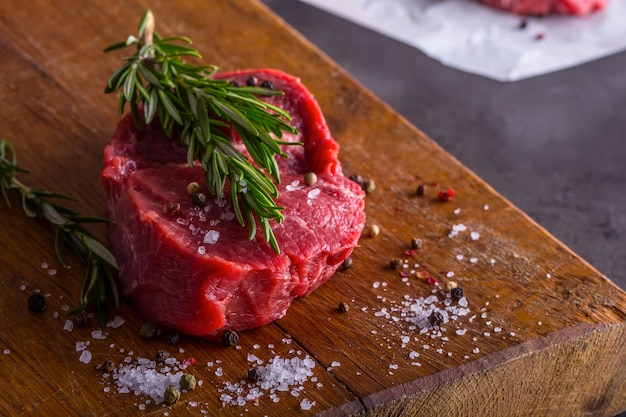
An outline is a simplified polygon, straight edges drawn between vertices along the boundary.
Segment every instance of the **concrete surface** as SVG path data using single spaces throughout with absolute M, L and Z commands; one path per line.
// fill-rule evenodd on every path
M 265 4 L 347 70 L 362 83 L 554 235 L 622 288 L 626 288 L 626 52 L 566 70 L 513 83 L 502 83 L 446 67 L 415 49 L 294 0 L 262 0 Z

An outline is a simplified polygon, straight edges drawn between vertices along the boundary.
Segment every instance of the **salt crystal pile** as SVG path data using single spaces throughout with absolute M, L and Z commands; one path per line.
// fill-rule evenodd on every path
M 258 365 L 255 369 L 259 379 L 253 383 L 243 380 L 233 383 L 227 381 L 219 391 L 221 394 L 220 399 L 223 405 L 244 406 L 247 402 L 256 400 L 269 391 L 269 397 L 275 402 L 280 401 L 277 392 L 290 392 L 292 396 L 299 396 L 304 389 L 303 384 L 313 376 L 313 370 L 316 362 L 307 355 L 303 358 L 297 357 L 283 358 L 278 355 L 269 360 L 268 364 L 262 366 L 263 361 L 254 355 L 250 354 L 247 361 Z M 316 404 L 305 398 L 301 403 L 301 408 L 307 410 Z
M 164 401 L 163 395 L 167 387 L 178 387 L 183 373 L 182 371 L 171 373 L 172 365 L 178 365 L 177 359 L 169 358 L 166 362 L 167 366 L 161 369 L 157 369 L 156 361 L 145 358 L 138 358 L 136 363 L 122 366 L 114 370 L 111 376 L 118 388 L 118 393 L 128 393 L 132 392 L 136 395 L 146 395 L 152 398 L 157 405 Z

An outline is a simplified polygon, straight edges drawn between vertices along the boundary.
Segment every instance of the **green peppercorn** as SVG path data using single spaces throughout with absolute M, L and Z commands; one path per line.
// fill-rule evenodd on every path
M 166 404 L 171 405 L 175 404 L 180 398 L 180 392 L 177 388 L 171 387 L 169 387 L 165 389 L 164 396 L 164 400 Z
M 153 324 L 149 322 L 144 322 L 146 323 L 143 323 L 140 329 L 140 336 L 145 339 L 152 339 L 156 335 L 156 331 L 157 331 Z
M 304 177 L 304 182 L 305 184 L 310 186 L 316 183 L 317 183 L 318 179 L 316 174 L 313 172 L 308 172 Z
M 193 196 L 201 190 L 201 185 L 197 182 L 191 182 L 187 184 L 187 191 L 188 195 Z
M 187 390 L 189 391 L 195 389 L 196 385 L 196 380 L 195 376 L 191 374 L 187 373 L 183 374 L 180 380 L 180 388 L 183 390 Z

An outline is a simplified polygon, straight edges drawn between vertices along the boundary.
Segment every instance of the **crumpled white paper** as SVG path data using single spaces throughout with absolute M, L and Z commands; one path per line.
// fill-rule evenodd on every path
M 417 48 L 433 58 L 448 66 L 501 81 L 514 81 L 571 67 L 603 57 L 626 49 L 626 0 L 609 0 L 605 10 L 585 17 L 569 16 L 553 16 L 541 18 L 526 18 L 495 10 L 471 0 L 300 0 Z M 523 29 L 521 23 L 524 19 L 528 22 Z

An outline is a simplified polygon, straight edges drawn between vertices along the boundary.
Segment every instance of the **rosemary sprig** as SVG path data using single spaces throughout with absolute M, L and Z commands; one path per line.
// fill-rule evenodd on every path
M 110 222 L 106 218 L 81 216 L 78 212 L 50 200 L 55 199 L 75 200 L 72 197 L 47 190 L 38 189 L 27 186 L 17 178 L 17 174 L 29 172 L 20 167 L 17 162 L 17 156 L 12 143 L 2 138 L 0 142 L 0 188 L 7 205 L 11 208 L 10 192 L 15 191 L 20 197 L 24 213 L 29 217 L 47 221 L 52 226 L 55 235 L 54 240 L 55 251 L 59 260 L 64 267 L 68 266 L 65 257 L 65 248 L 69 247 L 87 267 L 80 298 L 80 303 L 67 313 L 73 315 L 81 312 L 92 306 L 95 307 L 101 326 L 106 322 L 107 304 L 111 297 L 115 307 L 119 308 L 119 295 L 112 269 L 118 269 L 117 263 L 112 253 L 81 225 L 86 223 L 101 222 Z
M 275 159 L 276 155 L 287 157 L 278 145 L 297 143 L 281 141 L 283 132 L 297 133 L 289 123 L 290 115 L 281 109 L 261 100 L 257 96 L 279 95 L 282 91 L 254 86 L 238 86 L 225 80 L 211 79 L 217 70 L 215 65 L 206 66 L 186 64 L 182 57 L 201 58 L 199 51 L 183 44 L 191 44 L 191 40 L 185 37 L 161 38 L 154 30 L 154 18 L 149 9 L 144 15 L 139 26 L 137 37 L 130 35 L 127 40 L 105 48 L 107 52 L 130 46 L 137 47 L 134 55 L 124 58 L 125 64 L 115 71 L 108 80 L 105 93 L 120 92 L 118 110 L 122 116 L 127 102 L 138 128 L 143 124 L 139 113 L 143 112 L 143 123 L 150 124 L 157 116 L 167 136 L 177 133 L 187 150 L 187 161 L 190 166 L 197 159 L 204 169 L 206 186 L 211 194 L 223 199 L 227 178 L 230 185 L 231 199 L 237 219 L 243 227 L 247 221 L 250 230 L 249 239 L 253 239 L 256 233 L 255 216 L 260 222 L 266 239 L 278 253 L 279 249 L 268 219 L 283 220 L 282 208 L 275 204 L 278 192 L 275 184 L 280 182 L 279 169 Z M 226 131 L 231 126 L 237 131 L 251 157 L 252 161 L 232 145 Z

